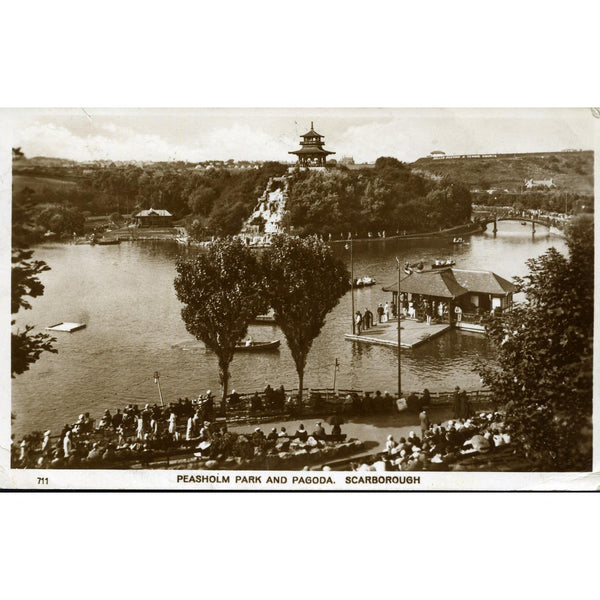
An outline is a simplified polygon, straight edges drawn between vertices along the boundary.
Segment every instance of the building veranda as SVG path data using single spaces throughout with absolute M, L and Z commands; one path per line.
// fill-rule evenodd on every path
M 400 296 L 398 304 L 398 283 L 383 287 L 383 291 L 392 293 L 392 303 L 398 306 L 402 315 L 419 321 L 430 321 L 443 322 L 464 329 L 482 330 L 481 321 L 483 316 L 492 312 L 498 313 L 511 308 L 513 304 L 513 295 L 517 290 L 515 284 L 490 271 L 449 268 L 418 271 L 414 270 L 400 280 Z

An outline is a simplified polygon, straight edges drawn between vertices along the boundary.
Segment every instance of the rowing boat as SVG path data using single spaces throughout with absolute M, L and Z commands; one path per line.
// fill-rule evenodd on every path
M 249 344 L 244 344 L 236 345 L 235 350 L 238 351 L 244 351 L 248 352 L 257 351 L 267 351 L 276 350 L 280 345 L 280 340 L 273 340 L 275 341 L 259 342 L 252 342 Z

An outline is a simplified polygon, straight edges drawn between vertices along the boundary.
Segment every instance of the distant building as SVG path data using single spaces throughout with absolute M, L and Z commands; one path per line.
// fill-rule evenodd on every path
M 430 156 L 443 155 L 447 154 L 446 153 L 442 151 L 438 150 L 435 150 L 430 152 Z
M 339 162 L 343 165 L 353 165 L 356 163 L 355 162 L 352 156 L 345 156 L 341 158 Z
M 135 215 L 136 223 L 138 227 L 172 227 L 172 215 L 169 211 L 160 209 L 153 209 L 151 208 L 146 210 L 141 211 Z
M 555 187 L 555 185 L 552 178 L 547 180 L 535 180 L 531 179 L 525 180 L 525 188 L 532 189 L 538 187 L 543 187 L 550 188 Z
M 300 142 L 301 148 L 296 151 L 291 151 L 287 153 L 297 155 L 299 166 L 308 167 L 314 166 L 319 167 L 325 167 L 327 156 L 336 153 L 324 149 L 324 136 L 317 133 L 314 129 L 313 121 L 311 124 L 311 130 L 300 137 L 304 140 Z

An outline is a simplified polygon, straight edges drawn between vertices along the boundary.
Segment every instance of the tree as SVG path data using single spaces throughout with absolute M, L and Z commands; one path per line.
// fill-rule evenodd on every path
M 179 260 L 176 266 L 177 274 L 174 284 L 178 299 L 184 304 L 181 314 L 187 330 L 217 355 L 222 396 L 222 401 L 226 400 L 229 378 L 229 366 L 232 360 L 235 347 L 245 336 L 250 322 L 259 314 L 267 309 L 261 290 L 262 279 L 259 262 L 253 252 L 238 239 L 223 239 L 210 244 L 206 253 L 189 260 Z
M 12 254 L 11 313 L 15 314 L 21 309 L 31 309 L 31 305 L 27 298 L 35 298 L 43 295 L 44 287 L 37 275 L 50 269 L 44 261 L 32 260 L 33 251 L 20 248 L 14 248 Z M 26 325 L 24 330 L 11 331 L 11 378 L 28 370 L 31 364 L 37 361 L 44 351 L 55 353 L 58 351 L 51 344 L 57 340 L 44 333 L 32 334 L 33 325 Z M 11 326 L 15 326 L 16 320 L 11 320 Z
M 299 398 L 302 399 L 303 378 L 307 357 L 313 342 L 319 334 L 325 322 L 326 316 L 349 288 L 350 275 L 342 262 L 334 257 L 330 248 L 316 237 L 300 238 L 283 235 L 273 236 L 272 245 L 265 251 L 262 261 L 268 302 L 274 311 L 274 319 L 283 332 L 295 363 L 299 381 Z
M 497 350 L 499 368 L 481 367 L 480 372 L 484 381 L 506 405 L 506 423 L 525 455 L 533 459 L 545 470 L 590 470 L 592 465 L 591 441 L 593 328 L 594 300 L 593 296 L 594 264 L 593 219 L 584 217 L 573 220 L 567 231 L 568 259 L 552 247 L 542 256 L 528 261 L 529 275 L 515 280 L 526 297 L 526 303 L 488 324 L 487 332 Z

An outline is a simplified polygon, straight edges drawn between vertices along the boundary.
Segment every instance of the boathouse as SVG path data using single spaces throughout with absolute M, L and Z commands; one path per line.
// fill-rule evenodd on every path
M 420 319 L 425 318 L 425 313 L 429 310 L 433 318 L 456 324 L 460 313 L 461 328 L 466 328 L 467 323 L 478 323 L 484 314 L 496 309 L 509 309 L 513 302 L 513 295 L 517 290 L 515 285 L 491 271 L 467 270 L 449 267 L 444 269 L 435 269 L 419 271 L 415 270 L 400 280 L 400 307 L 403 313 L 409 317 Z M 382 291 L 393 292 L 393 302 L 397 305 L 398 295 L 398 281 L 393 284 L 385 287 Z
M 150 208 L 146 210 L 141 211 L 135 215 L 136 225 L 139 227 L 172 227 L 172 215 L 168 210 Z

